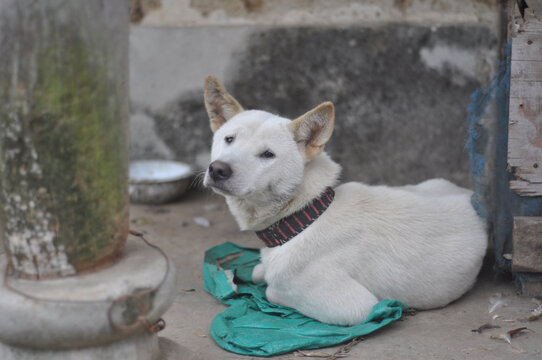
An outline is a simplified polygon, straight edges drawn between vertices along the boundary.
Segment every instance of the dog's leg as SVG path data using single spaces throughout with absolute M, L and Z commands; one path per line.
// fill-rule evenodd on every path
M 266 295 L 269 301 L 285 306 L 292 307 L 296 309 L 305 315 L 325 323 L 340 325 L 352 325 L 360 323 L 365 320 L 372 310 L 373 306 L 378 303 L 378 299 L 366 288 L 353 279 L 346 276 L 337 276 L 335 280 L 327 279 L 323 283 L 321 278 L 317 278 L 298 287 L 294 290 L 288 286 L 285 294 L 281 290 L 268 285 Z M 284 285 L 279 288 L 284 289 Z
M 332 290 L 322 289 L 316 295 L 313 300 L 315 303 L 311 310 L 315 310 L 310 316 L 315 318 L 323 322 L 341 325 L 353 325 L 358 324 L 365 320 L 372 310 L 373 307 L 378 303 L 378 299 L 368 290 L 363 286 L 355 281 L 349 279 L 345 282 L 343 278 L 342 281 L 335 282 L 337 288 Z
M 266 281 L 264 280 L 265 270 L 263 264 L 259 264 L 255 266 L 252 273 L 252 282 L 256 284 L 259 283 Z

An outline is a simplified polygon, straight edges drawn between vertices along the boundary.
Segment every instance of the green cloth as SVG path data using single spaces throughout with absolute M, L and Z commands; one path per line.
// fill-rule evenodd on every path
M 363 323 L 348 327 L 325 324 L 300 314 L 296 310 L 269 302 L 265 297 L 266 283 L 251 284 L 252 268 L 259 263 L 259 250 L 241 247 L 230 242 L 206 250 L 203 268 L 205 290 L 230 307 L 216 316 L 211 325 L 211 335 L 218 345 L 227 350 L 240 354 L 258 356 L 270 356 L 303 349 L 312 349 L 336 345 L 359 336 L 366 335 L 400 318 L 406 306 L 401 302 L 393 300 L 384 300 L 375 305 L 370 315 Z M 237 292 L 227 278 L 234 275 L 234 282 L 237 286 Z

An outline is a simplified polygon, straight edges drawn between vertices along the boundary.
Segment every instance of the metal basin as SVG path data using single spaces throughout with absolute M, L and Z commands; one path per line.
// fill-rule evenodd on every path
M 130 178 L 129 188 L 130 200 L 135 203 L 160 204 L 172 201 L 178 198 L 186 191 L 193 173 L 191 167 L 187 164 L 179 162 L 163 160 L 142 160 L 131 162 L 129 178 Z

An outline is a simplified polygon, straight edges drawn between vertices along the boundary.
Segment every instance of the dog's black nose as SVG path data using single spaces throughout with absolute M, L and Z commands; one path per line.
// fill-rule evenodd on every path
M 209 175 L 215 182 L 220 181 L 226 180 L 231 177 L 232 173 L 231 167 L 226 163 L 218 160 L 211 163 L 208 170 L 209 171 Z

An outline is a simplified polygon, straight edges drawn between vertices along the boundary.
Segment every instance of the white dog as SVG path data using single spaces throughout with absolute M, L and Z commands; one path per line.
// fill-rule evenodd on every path
M 471 192 L 442 179 L 432 179 L 419 184 L 401 187 L 373 186 L 352 182 L 336 186 L 340 168 L 322 149 L 332 134 L 334 123 L 334 108 L 331 102 L 323 103 L 297 119 L 291 120 L 259 110 L 245 110 L 213 76 L 205 79 L 205 103 L 214 137 L 210 164 L 203 183 L 225 197 L 230 209 L 242 230 L 254 230 L 268 247 L 261 250 L 261 264 L 255 267 L 252 277 L 254 282 L 267 281 L 266 297 L 272 302 L 294 308 L 305 315 L 329 324 L 350 325 L 362 322 L 380 299 L 396 299 L 416 309 L 427 309 L 445 306 L 465 293 L 474 283 L 486 252 L 487 240 L 484 225 L 469 202 Z

